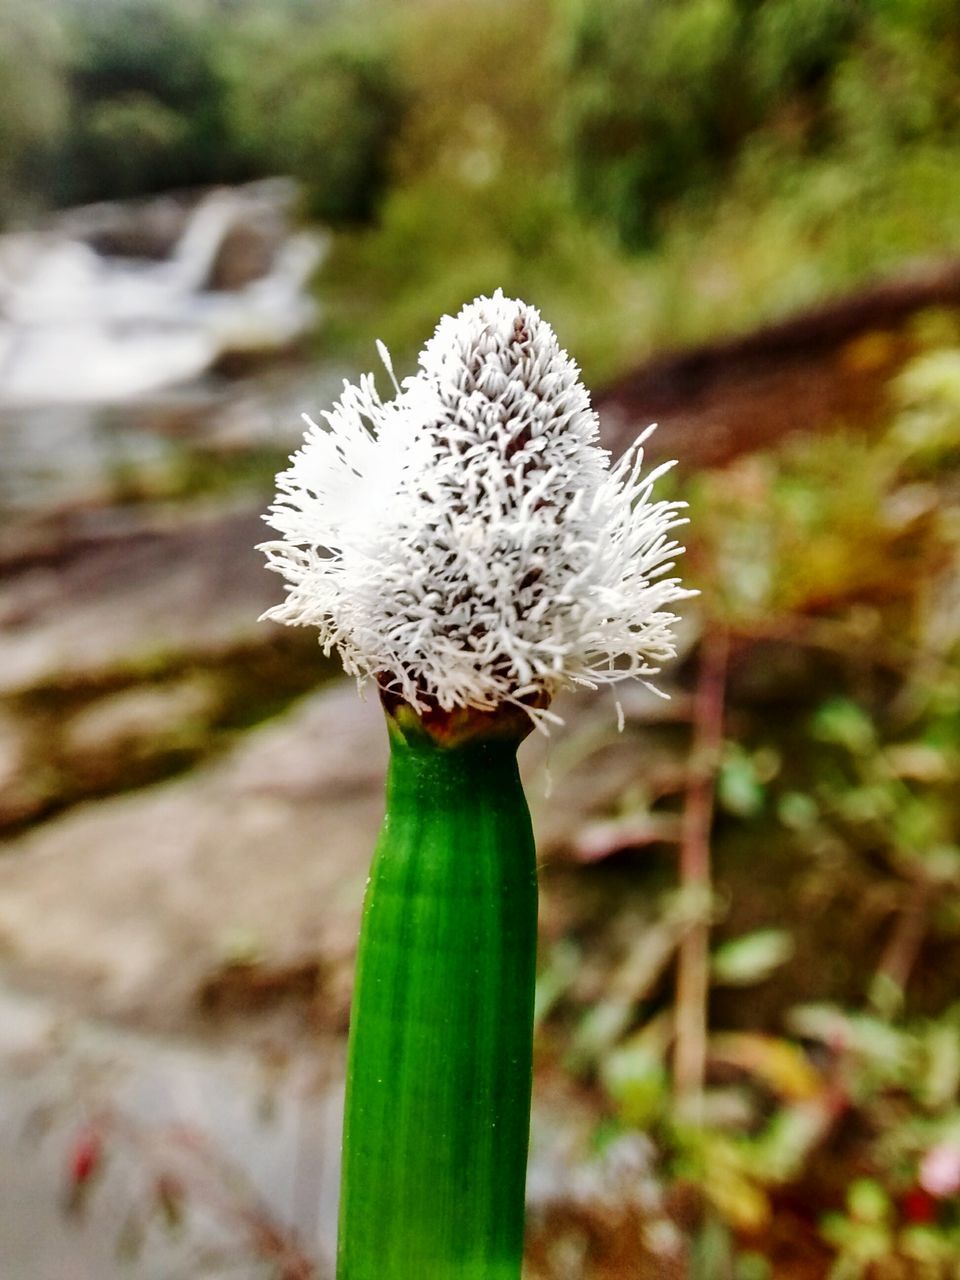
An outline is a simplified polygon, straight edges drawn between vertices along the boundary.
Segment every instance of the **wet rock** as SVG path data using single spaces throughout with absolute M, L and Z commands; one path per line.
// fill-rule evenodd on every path
M 21 769 L 24 756 L 23 736 L 15 720 L 10 716 L 0 715 L 0 793 L 16 778 Z
M 272 1270 L 263 1257 L 287 1243 L 290 1253 L 317 1259 L 316 1280 L 333 1275 L 325 1263 L 335 1252 L 342 1100 L 342 1045 L 315 1036 L 306 1052 L 293 1056 L 274 1042 L 250 1048 L 168 1043 L 77 1019 L 66 1005 L 14 995 L 0 989 L 0 1177 L 4 1210 L 0 1217 L 0 1275 L 33 1280 L 192 1280 L 222 1274 L 259 1278 Z M 77 1170 L 85 1165 L 95 1171 L 75 1195 Z M 162 1184 L 178 1195 L 160 1199 Z
M 71 238 L 83 241 L 100 255 L 157 260 L 167 259 L 184 230 L 196 199 L 172 193 L 143 200 L 101 202 L 66 211 L 51 219 L 51 225 Z
M 42 781 L 30 767 L 29 737 L 21 723 L 11 715 L 0 714 L 0 828 L 27 820 L 36 813 L 42 800 L 43 790 Z
M 198 1004 L 205 1013 L 218 1017 L 240 1014 L 247 1015 L 276 1009 L 282 1002 L 311 1003 L 321 992 L 323 976 L 319 963 L 315 958 L 307 958 L 291 964 L 276 966 L 257 960 L 230 960 L 203 981 L 197 993 Z M 344 1008 L 340 1026 L 333 1018 L 335 1030 L 346 1032 L 348 1008 Z
M 358 701 L 353 686 L 344 682 L 311 698 L 284 718 L 252 733 L 228 758 L 180 780 L 77 809 L 8 844 L 0 864 L 0 940 L 10 975 L 65 992 L 90 1009 L 156 1026 L 181 1026 L 195 1016 L 211 974 L 223 971 L 240 932 L 272 968 L 317 962 L 330 983 L 330 1021 L 340 1024 L 344 985 L 336 969 L 350 968 L 367 867 L 381 816 L 386 739 L 378 704 Z M 326 1001 L 322 984 L 314 1012 L 324 1022 Z
M 210 676 L 200 674 L 158 685 L 137 686 L 97 699 L 70 718 L 65 727 L 60 745 L 60 752 L 73 778 L 91 788 L 107 786 L 115 779 L 129 778 L 131 761 L 140 764 L 152 757 L 195 750 L 209 732 L 211 722 L 220 706 L 220 693 Z
M 282 584 L 265 570 L 254 543 L 265 534 L 259 511 L 246 504 L 220 505 L 92 510 L 21 526 L 0 537 L 0 697 L 7 703 L 11 733 L 0 732 L 0 754 L 7 762 L 0 783 L 0 831 L 46 817 L 93 795 L 106 795 L 166 778 L 230 747 L 240 730 L 276 715 L 289 702 L 328 679 L 336 668 L 332 659 L 324 658 L 312 632 L 259 622 L 259 615 L 282 596 Z
M 381 816 L 388 743 L 377 698 L 360 699 L 352 682 L 342 680 L 306 698 L 283 716 L 249 732 L 227 756 L 178 780 L 75 809 L 6 844 L 0 863 L 0 941 L 10 979 L 53 987 L 86 1009 L 155 1026 L 181 1026 L 207 1013 L 247 1012 L 305 1002 L 310 1023 L 341 1031 L 345 1025 L 361 900 Z M 568 745 L 580 741 L 581 755 L 563 762 L 552 796 L 544 793 L 544 762 L 555 743 L 533 734 L 523 748 L 522 760 L 538 833 L 546 847 L 569 839 L 586 813 L 607 802 L 636 765 L 635 745 L 608 744 L 602 770 L 593 751 L 601 717 L 616 734 L 611 706 L 585 698 L 562 707 L 578 716 L 564 732 Z
M 138 743 L 156 741 L 198 720 L 206 720 L 216 701 L 216 692 L 209 679 L 200 676 L 165 685 L 136 687 L 97 701 L 72 718 L 65 730 L 65 744 L 71 753 L 85 756 L 126 749 Z
M 285 227 L 275 211 L 267 209 L 237 219 L 224 235 L 204 287 L 214 291 L 233 291 L 241 289 L 268 275 L 273 266 L 275 258 L 285 233 Z
M 259 615 L 280 597 L 281 590 L 273 575 L 264 572 L 262 557 L 254 546 L 265 535 L 259 509 L 245 507 L 105 513 L 103 520 L 47 546 L 8 561 L 0 581 L 0 694 L 10 695 L 40 686 L 66 686 L 95 682 L 123 672 L 151 673 L 191 657 L 212 657 L 247 645 L 262 646 L 283 631 L 258 622 Z

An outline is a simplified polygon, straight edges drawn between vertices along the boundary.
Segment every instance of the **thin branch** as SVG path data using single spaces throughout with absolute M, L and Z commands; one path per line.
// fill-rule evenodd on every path
M 894 1017 L 902 1007 L 907 984 L 922 947 L 927 929 L 932 890 L 931 884 L 923 877 L 914 882 L 899 912 L 871 985 L 870 1001 L 881 1015 Z
M 692 1118 L 698 1118 L 705 1076 L 709 977 L 709 923 L 706 906 L 711 892 L 710 838 L 714 808 L 716 776 L 723 738 L 726 681 L 730 643 L 726 629 L 720 626 L 708 630 L 701 646 L 699 678 L 694 705 L 692 754 L 682 827 L 680 854 L 680 878 L 683 891 L 693 899 L 703 898 L 703 915 L 690 926 L 679 947 L 676 996 L 676 1038 L 674 1062 L 675 1092 Z

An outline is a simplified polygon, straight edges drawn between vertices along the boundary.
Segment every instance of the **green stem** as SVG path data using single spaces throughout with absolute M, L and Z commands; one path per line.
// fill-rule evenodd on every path
M 457 745 L 440 745 L 411 716 L 390 718 L 391 750 L 386 815 L 365 900 L 351 1022 L 341 1199 L 337 1280 L 518 1280 L 522 1255 L 525 1175 L 529 1126 L 537 903 L 535 854 L 529 816 L 517 770 L 516 749 L 523 732 L 508 722 L 505 733 L 463 738 Z

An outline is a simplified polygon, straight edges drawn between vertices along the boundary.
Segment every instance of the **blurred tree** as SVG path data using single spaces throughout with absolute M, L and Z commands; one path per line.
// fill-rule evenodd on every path
M 744 17 L 735 0 L 652 0 L 640 5 L 628 0 L 577 0 L 570 6 L 566 56 L 571 85 L 565 112 L 575 187 L 581 201 L 590 212 L 612 220 L 626 245 L 645 246 L 655 238 L 659 207 L 716 174 L 756 118 L 756 106 L 748 79 L 743 74 Z
M 946 0 L 915 0 L 901 5 L 875 0 L 873 21 L 847 59 L 838 68 L 831 87 L 832 126 L 836 137 L 845 140 L 850 150 L 883 163 L 895 148 L 954 139 L 960 119 L 960 8 Z
M 43 150 L 58 133 L 64 120 L 66 100 L 62 76 L 63 40 L 61 27 L 54 14 L 27 0 L 0 0 L 0 85 L 2 89 L 2 109 L 0 113 L 0 226 L 21 214 L 29 213 L 38 202 L 43 173 Z
M 227 146 L 227 126 L 223 109 L 223 91 L 214 56 L 219 36 L 206 5 L 189 5 L 182 0 L 82 0 L 69 12 L 70 48 L 69 72 L 74 105 L 70 127 L 59 150 L 52 195 L 58 204 L 129 195 L 237 177 L 240 169 Z
M 449 4 L 438 0 L 411 0 L 389 11 L 396 18 L 394 56 L 406 109 L 390 158 L 390 178 L 375 229 L 341 237 L 324 276 L 324 289 L 331 308 L 326 340 L 343 342 L 353 359 L 367 360 L 371 329 L 392 346 L 398 365 L 412 358 L 439 313 L 458 310 L 466 298 L 501 287 L 544 308 L 593 376 L 621 366 L 633 340 L 623 316 L 634 300 L 616 248 L 605 228 L 592 228 L 572 202 L 557 109 L 566 88 L 557 49 L 562 23 L 553 0 L 490 0 L 482 6 Z
M 585 0 L 560 0 L 567 28 L 565 59 L 571 83 L 564 114 L 576 191 L 584 209 L 612 222 L 626 246 L 649 247 L 662 229 L 665 210 L 685 196 L 715 190 L 749 143 L 768 137 L 780 158 L 771 168 L 775 176 L 794 158 L 840 149 L 862 168 L 877 151 L 955 133 L 960 97 L 960 11 L 948 0 L 865 0 L 860 4 L 838 4 L 833 0 Z
M 835 0 L 751 0 L 741 6 L 749 43 L 747 51 L 748 75 L 756 92 L 758 105 L 765 110 L 776 109 L 795 95 L 808 95 L 815 101 L 836 66 L 843 58 L 850 44 L 864 25 L 863 18 L 867 6 L 837 4 Z
M 225 110 L 229 125 L 229 147 L 251 171 L 292 173 L 305 185 L 307 212 L 324 222 L 363 222 L 372 219 L 388 179 L 388 152 L 402 120 L 403 98 L 391 56 L 389 24 L 355 5 L 348 21 L 328 9 L 308 11 L 299 18 L 288 8 L 252 9 L 220 50 L 219 65 L 225 84 Z

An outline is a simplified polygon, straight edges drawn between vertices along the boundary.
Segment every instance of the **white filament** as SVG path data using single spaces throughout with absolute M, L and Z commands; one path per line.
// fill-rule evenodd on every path
M 674 654 L 672 603 L 690 595 L 670 573 L 681 547 L 670 536 L 681 520 L 682 503 L 652 500 L 653 483 L 672 463 L 642 474 L 644 433 L 615 467 L 599 444 L 598 422 L 579 372 L 536 309 L 497 291 L 442 319 L 420 356 L 418 373 L 405 379 L 392 400 L 381 401 L 370 373 L 349 385 L 321 426 L 309 420 L 304 444 L 277 479 L 278 496 L 265 519 L 283 537 L 263 544 L 269 566 L 287 579 L 287 598 L 264 615 L 284 623 L 317 626 L 324 651 L 339 650 L 345 669 L 362 680 L 371 677 L 415 706 L 492 708 L 570 687 L 652 677 Z M 387 351 L 378 343 L 389 374 L 394 375 Z

